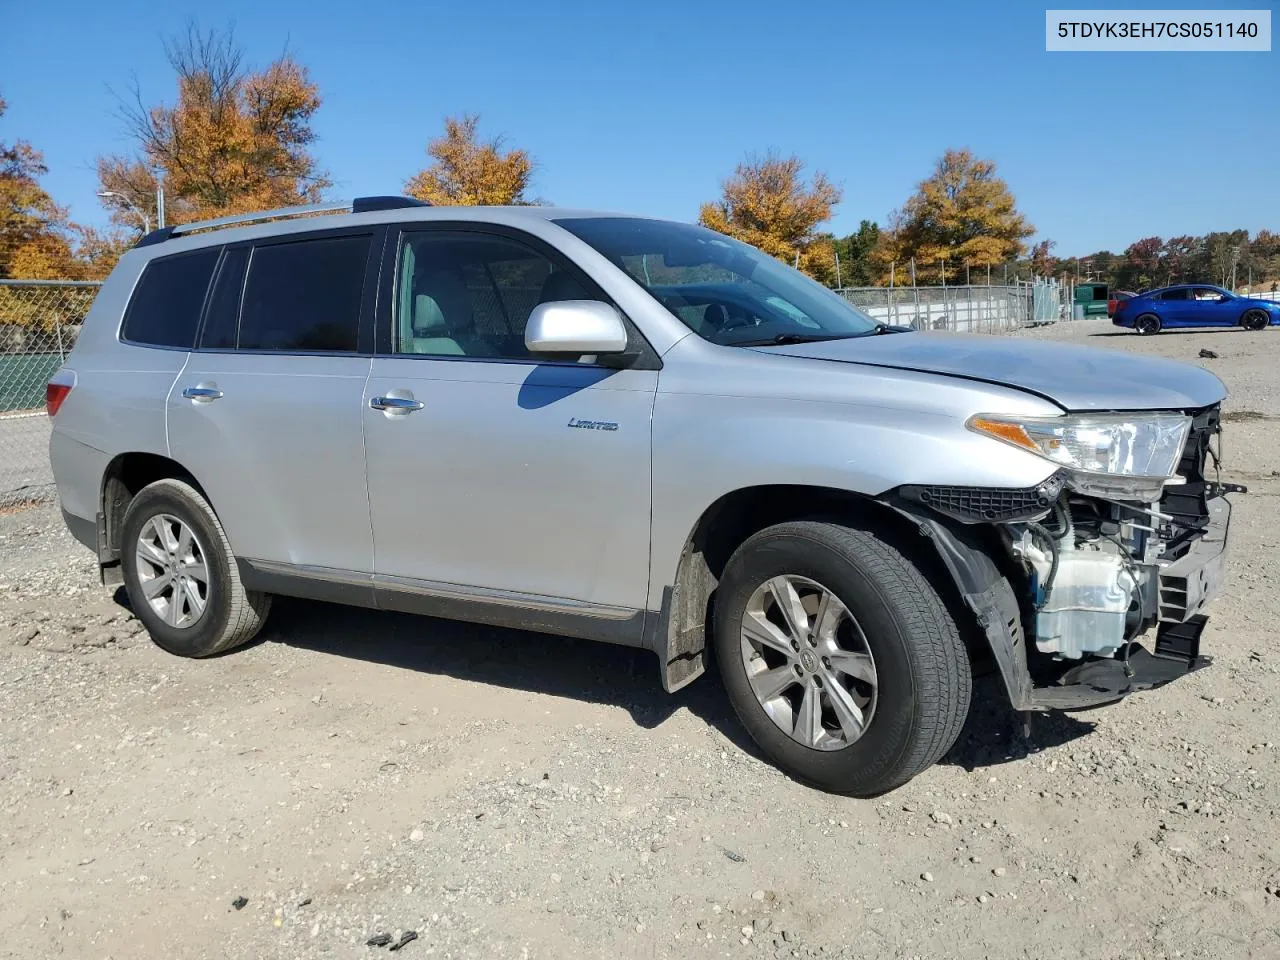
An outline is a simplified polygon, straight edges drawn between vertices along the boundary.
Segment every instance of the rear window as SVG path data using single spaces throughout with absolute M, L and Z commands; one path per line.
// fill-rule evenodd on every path
M 154 259 L 145 267 L 126 311 L 122 332 L 122 338 L 136 344 L 191 349 L 205 298 L 221 248 L 215 247 L 188 254 Z
M 224 257 L 211 293 L 200 344 L 200 349 L 234 349 L 236 345 L 240 307 L 246 268 L 249 257 L 249 247 L 230 248 Z
M 1188 291 L 1185 289 L 1167 291 L 1161 295 L 1159 299 L 1166 301 L 1184 301 L 1188 299 Z
M 260 246 L 253 250 L 244 287 L 237 347 L 242 350 L 317 352 L 356 352 L 365 269 L 371 246 L 371 235 L 322 238 Z

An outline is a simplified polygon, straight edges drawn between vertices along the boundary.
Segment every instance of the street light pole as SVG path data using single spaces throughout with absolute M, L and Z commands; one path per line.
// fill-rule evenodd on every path
M 115 191 L 99 191 L 97 197 L 104 199 L 115 199 L 120 201 L 142 219 L 144 234 L 150 233 L 150 217 L 136 205 L 130 198 L 123 194 Z

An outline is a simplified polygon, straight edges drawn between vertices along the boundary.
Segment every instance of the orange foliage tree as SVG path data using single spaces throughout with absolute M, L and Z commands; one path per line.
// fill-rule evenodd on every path
M 156 188 L 164 187 L 166 223 L 179 223 L 237 213 L 316 202 L 332 183 L 309 149 L 316 138 L 310 123 L 321 102 L 317 85 L 311 81 L 307 69 L 286 53 L 258 72 L 246 68 L 242 52 L 231 33 L 201 32 L 191 25 L 183 39 L 166 43 L 166 53 L 177 78 L 176 104 L 147 106 L 135 86 L 132 102 L 122 106 L 122 118 L 137 150 L 128 156 L 100 156 L 97 165 L 102 190 L 124 195 L 156 224 Z M 140 217 L 118 198 L 103 199 L 117 224 L 138 228 Z
M 933 173 L 920 183 L 901 211 L 894 212 L 873 256 L 886 280 L 894 263 L 901 272 L 913 258 L 918 271 L 929 265 L 930 274 L 960 280 L 965 276 L 965 267 L 980 268 L 1011 262 L 1028 251 L 1025 241 L 1035 229 L 1017 209 L 1015 199 L 1006 182 L 996 175 L 995 162 L 975 157 L 968 149 L 948 149 L 936 163 Z
M 699 221 L 702 225 L 747 243 L 827 283 L 834 279 L 834 252 L 830 239 L 819 234 L 817 228 L 831 217 L 834 206 L 840 202 L 843 192 L 818 171 L 806 183 L 803 163 L 795 156 L 783 158 L 770 153 L 762 159 L 750 158 L 739 164 L 731 177 L 722 183 L 722 198 L 701 207 Z
M 446 117 L 444 134 L 428 143 L 427 152 L 434 162 L 408 180 L 404 189 L 408 195 L 439 205 L 526 205 L 534 202 L 525 196 L 534 168 L 534 162 L 526 151 L 518 149 L 504 150 L 501 136 L 483 142 L 478 135 L 479 116 L 467 114 L 459 118 Z
M 10 144 L 0 141 L 0 278 L 41 279 L 65 278 L 77 274 L 73 245 L 75 230 L 69 220 L 67 210 L 56 203 L 40 184 L 40 179 L 47 171 L 41 152 L 23 139 Z M 6 112 L 7 104 L 0 98 L 0 117 Z

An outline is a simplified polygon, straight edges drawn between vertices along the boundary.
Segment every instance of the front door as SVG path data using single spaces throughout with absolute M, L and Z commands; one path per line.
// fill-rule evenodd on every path
M 1240 318 L 1231 298 L 1223 290 L 1212 287 L 1196 287 L 1191 290 L 1191 300 L 1190 305 L 1195 311 L 1199 325 L 1228 326 L 1236 324 Z
M 378 582 L 395 589 L 536 606 L 537 598 L 566 601 L 591 615 L 612 616 L 643 609 L 647 592 L 650 496 L 650 424 L 657 382 L 657 369 L 614 369 L 591 362 L 549 361 L 531 356 L 523 346 L 524 326 L 533 307 L 542 300 L 607 299 L 584 274 L 543 243 L 521 234 L 448 228 L 405 231 L 395 249 L 394 282 L 382 285 L 389 309 L 379 313 L 379 348 L 366 389 L 364 411 L 370 503 Z
M 312 567 L 372 574 L 372 541 L 365 484 L 362 397 L 372 358 L 359 345 L 362 309 L 372 306 L 381 231 L 291 236 L 226 249 L 211 295 L 199 341 L 174 385 L 168 403 L 169 442 L 175 459 L 187 466 L 204 487 L 237 556 L 303 572 Z

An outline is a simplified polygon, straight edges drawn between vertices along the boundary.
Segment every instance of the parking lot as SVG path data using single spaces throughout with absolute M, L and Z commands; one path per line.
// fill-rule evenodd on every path
M 0 515 L 0 931 L 0 955 L 30 957 L 379 957 L 370 937 L 416 932 L 396 956 L 551 958 L 771 957 L 1263 958 L 1280 956 L 1280 832 L 1275 786 L 1280 767 L 1280 653 L 1275 642 L 1280 524 L 1280 332 L 1191 332 L 1141 339 L 1086 320 L 1018 334 L 1181 359 L 1213 369 L 1227 384 L 1226 477 L 1250 486 L 1235 502 L 1228 592 L 1214 604 L 1203 648 L 1213 665 L 1167 687 L 1091 713 L 1036 717 L 1024 740 L 993 677 L 979 679 L 970 721 L 950 756 L 906 786 L 877 800 L 850 800 L 801 787 L 755 757 L 712 676 L 673 696 L 662 693 L 652 655 L 551 637 L 293 601 L 278 602 L 260 643 L 199 663 L 162 654 L 97 580 L 92 558 L 64 532 L 54 503 Z

